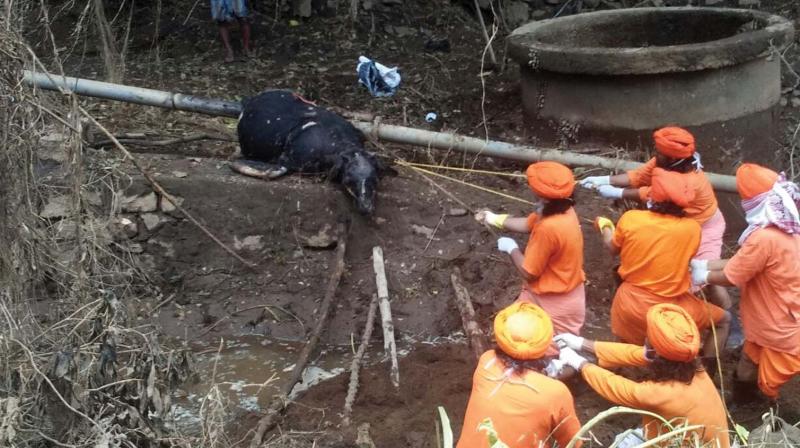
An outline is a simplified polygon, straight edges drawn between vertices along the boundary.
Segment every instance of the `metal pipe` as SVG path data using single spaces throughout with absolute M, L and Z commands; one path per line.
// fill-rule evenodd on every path
M 47 73 L 24 70 L 23 81 L 32 86 L 48 90 L 71 92 L 82 95 L 171 109 L 233 117 L 237 117 L 241 111 L 241 104 L 237 102 L 226 101 L 176 93 L 78 78 L 63 76 Z
M 643 164 L 634 161 L 589 155 L 554 149 L 543 149 L 497 141 L 480 139 L 461 135 L 429 131 L 393 125 L 353 120 L 353 125 L 362 132 L 390 142 L 448 150 L 454 149 L 475 154 L 529 162 L 548 160 L 559 162 L 569 166 L 598 167 L 614 171 L 621 171 L 633 169 Z M 241 111 L 241 103 L 173 93 L 162 91 L 77 78 L 61 76 L 25 70 L 23 81 L 29 85 L 48 90 L 72 92 L 77 94 L 153 106 L 237 118 Z M 706 173 L 711 183 L 716 190 L 727 192 L 736 192 L 735 176 Z

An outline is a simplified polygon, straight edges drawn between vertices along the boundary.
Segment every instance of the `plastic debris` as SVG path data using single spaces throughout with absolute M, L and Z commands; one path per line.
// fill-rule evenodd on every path
M 389 68 L 364 56 L 360 56 L 357 71 L 360 83 L 366 86 L 372 95 L 376 97 L 392 96 L 396 91 L 401 81 L 401 77 L 398 71 L 397 67 Z
M 438 116 L 435 112 L 430 112 L 426 115 L 425 120 L 426 122 L 431 123 L 437 120 Z

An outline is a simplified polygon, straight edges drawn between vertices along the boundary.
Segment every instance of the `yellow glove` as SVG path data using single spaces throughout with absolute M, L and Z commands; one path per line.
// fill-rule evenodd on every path
M 496 214 L 492 212 L 487 210 L 488 211 L 481 211 L 475 216 L 478 221 L 486 224 L 491 225 L 499 229 L 503 229 L 504 223 L 509 216 L 508 214 Z
M 603 233 L 603 230 L 607 228 L 614 232 L 615 230 L 615 226 L 613 222 L 609 219 L 605 217 L 597 217 L 594 222 L 595 228 L 601 233 Z

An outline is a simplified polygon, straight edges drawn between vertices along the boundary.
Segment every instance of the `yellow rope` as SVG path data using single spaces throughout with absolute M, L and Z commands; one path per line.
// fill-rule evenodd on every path
M 512 173 L 502 172 L 464 168 L 442 165 L 436 165 L 416 163 L 407 162 L 402 160 L 397 160 L 396 163 L 403 166 L 414 167 L 418 167 L 438 169 L 468 172 L 480 174 L 487 174 L 512 177 L 525 178 L 527 175 L 516 173 Z
M 474 184 L 444 175 L 422 168 L 413 165 L 399 160 L 397 163 L 402 166 L 406 166 L 412 169 L 452 181 L 467 186 L 503 197 L 509 199 L 530 205 L 534 205 L 533 202 L 512 196 L 507 194 Z

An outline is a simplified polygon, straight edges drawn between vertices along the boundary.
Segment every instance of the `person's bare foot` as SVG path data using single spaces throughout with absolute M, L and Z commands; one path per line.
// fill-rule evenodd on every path
M 233 53 L 228 53 L 224 59 L 224 63 L 230 63 L 234 62 L 235 58 Z

